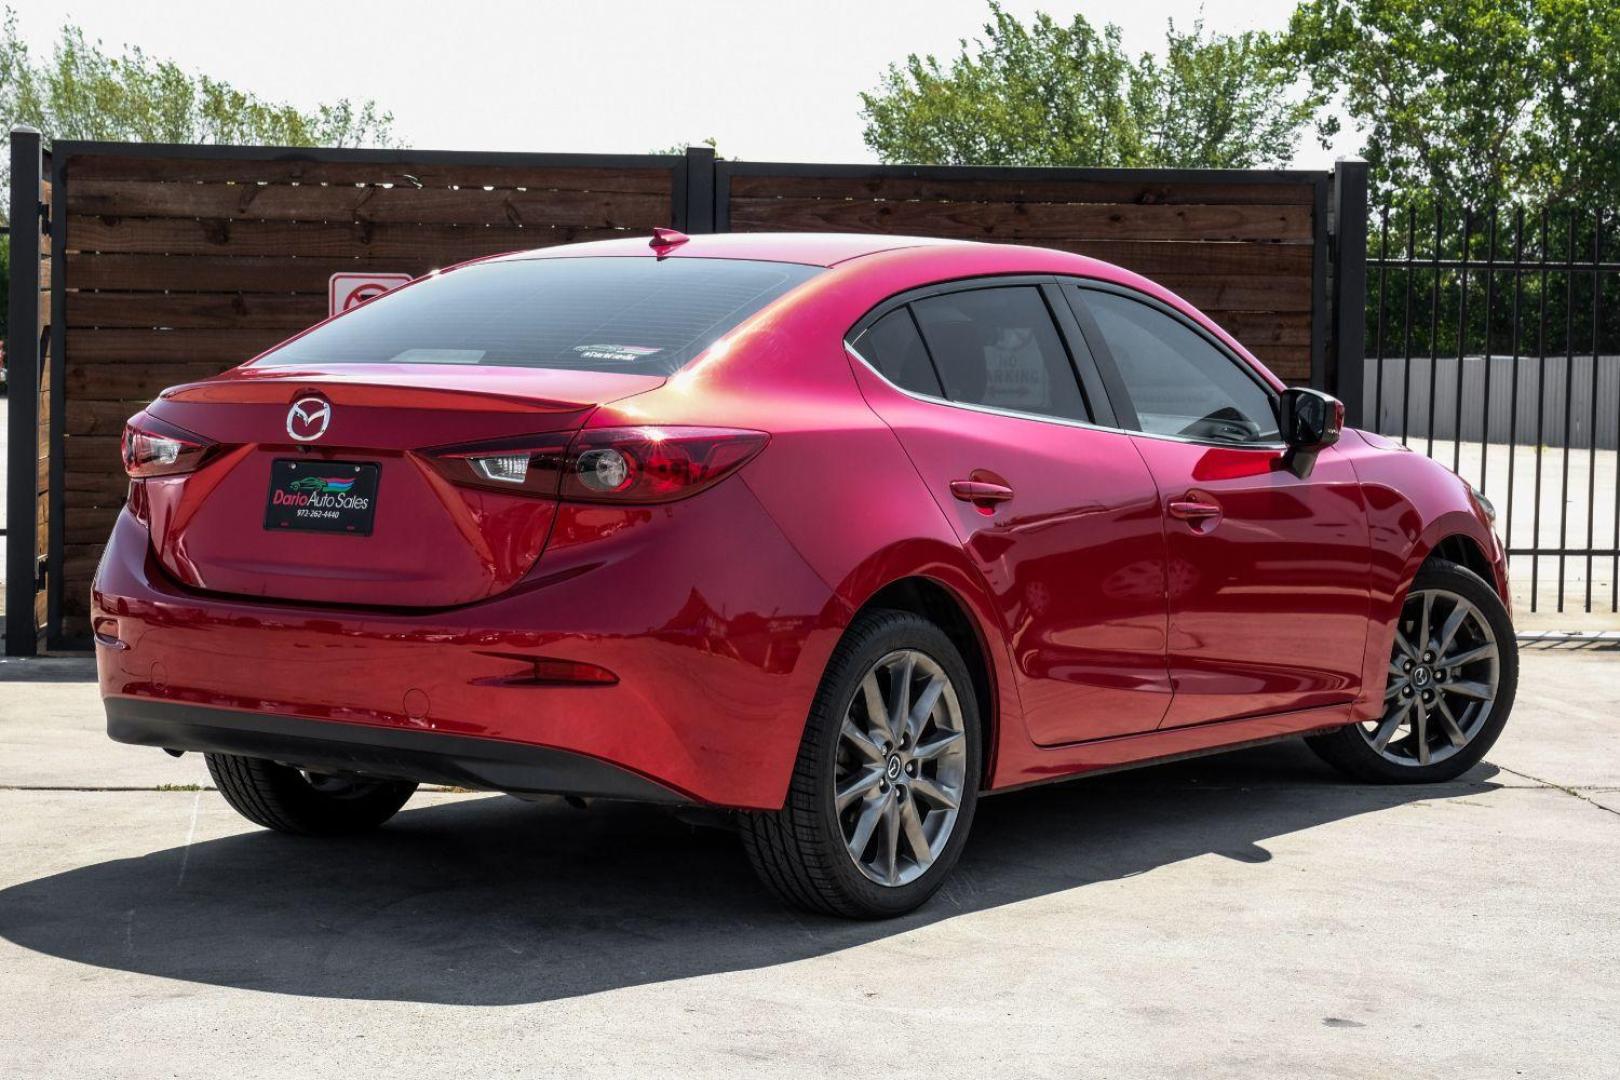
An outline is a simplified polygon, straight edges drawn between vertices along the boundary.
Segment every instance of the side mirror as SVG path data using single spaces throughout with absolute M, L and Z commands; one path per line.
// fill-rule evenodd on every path
M 1301 479 L 1309 476 L 1319 451 L 1339 441 L 1343 425 L 1344 407 L 1342 402 L 1322 392 L 1304 387 L 1289 387 L 1279 400 L 1279 428 L 1287 449 L 1283 462 Z

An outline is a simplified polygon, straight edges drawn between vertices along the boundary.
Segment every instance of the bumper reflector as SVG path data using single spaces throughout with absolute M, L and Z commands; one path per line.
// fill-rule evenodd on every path
M 481 651 L 481 655 L 525 665 L 525 669 L 509 675 L 477 679 L 474 683 L 482 685 L 517 686 L 609 686 L 618 684 L 618 677 L 612 672 L 599 666 L 574 660 L 528 656 L 520 654 Z

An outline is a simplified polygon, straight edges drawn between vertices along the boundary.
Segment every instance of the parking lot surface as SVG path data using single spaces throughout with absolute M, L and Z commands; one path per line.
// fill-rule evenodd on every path
M 313 841 L 274 835 L 243 822 L 210 789 L 202 761 L 108 743 L 83 661 L 0 663 L 0 1067 L 4 1076 L 788 1076 L 1615 1076 L 1620 1008 L 1620 650 L 1535 647 L 1526 651 L 1516 716 L 1488 761 L 1457 782 L 1429 788 L 1352 786 L 1293 742 L 993 798 L 983 803 L 963 862 L 943 893 L 919 913 L 890 923 L 856 924 L 785 912 L 764 895 L 730 833 L 656 810 L 437 792 L 419 794 L 391 824 L 368 838 Z

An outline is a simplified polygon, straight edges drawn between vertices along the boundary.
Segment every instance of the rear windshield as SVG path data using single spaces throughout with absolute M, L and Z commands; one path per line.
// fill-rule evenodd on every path
M 421 282 L 366 305 L 291 342 L 257 361 L 257 366 L 371 363 L 460 364 L 617 371 L 657 375 L 674 373 L 742 321 L 823 268 L 786 263 L 685 258 L 589 257 L 503 261 L 471 266 Z

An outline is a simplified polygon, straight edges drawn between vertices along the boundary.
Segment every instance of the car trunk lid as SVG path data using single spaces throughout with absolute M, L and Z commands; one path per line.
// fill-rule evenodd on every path
M 216 379 L 171 389 L 146 410 L 154 417 L 219 445 L 197 472 L 141 481 L 155 555 L 182 584 L 203 591 L 323 604 L 429 608 L 469 603 L 505 591 L 528 572 L 544 548 L 556 510 L 555 499 L 452 484 L 430 463 L 435 449 L 488 441 L 539 446 L 565 443 L 598 405 L 656 388 L 663 377 L 615 372 L 485 367 L 473 373 L 458 365 L 368 365 L 238 369 Z

